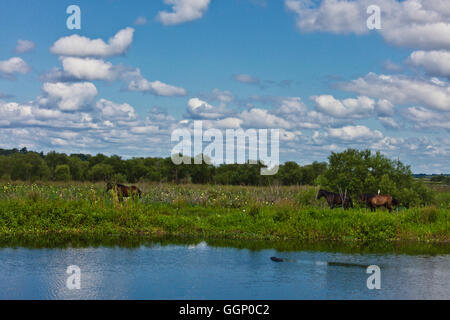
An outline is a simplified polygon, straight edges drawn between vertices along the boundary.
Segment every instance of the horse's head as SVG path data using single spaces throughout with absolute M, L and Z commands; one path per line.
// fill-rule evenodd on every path
M 376 196 L 375 194 L 371 194 L 363 193 L 364 194 L 360 194 L 360 201 L 363 202 L 369 201 L 372 197 Z
M 318 193 L 317 192 L 317 196 L 316 199 L 320 199 L 321 197 L 325 197 L 326 195 L 326 194 L 325 190 L 320 189 Z

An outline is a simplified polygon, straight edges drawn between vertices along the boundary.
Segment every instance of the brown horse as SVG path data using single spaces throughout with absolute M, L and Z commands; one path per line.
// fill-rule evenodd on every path
M 120 201 L 123 201 L 123 198 L 134 197 L 132 198 L 136 197 L 141 198 L 142 194 L 141 190 L 135 186 L 131 186 L 129 187 L 121 184 L 117 184 L 107 183 L 106 191 L 108 192 L 109 190 L 114 189 Z
M 375 212 L 377 207 L 379 207 L 383 206 L 391 212 L 392 210 L 392 205 L 398 205 L 398 201 L 396 199 L 389 195 L 375 195 L 367 199 L 367 202 L 371 209 L 371 211 Z

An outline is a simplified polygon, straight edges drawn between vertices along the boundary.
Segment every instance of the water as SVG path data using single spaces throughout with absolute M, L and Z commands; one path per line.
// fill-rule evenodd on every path
M 324 247 L 282 251 L 263 247 L 278 247 L 270 244 L 255 247 L 254 243 L 236 243 L 241 249 L 230 247 L 234 242 L 215 244 L 202 241 L 192 241 L 188 244 L 164 242 L 136 243 L 132 246 L 103 246 L 96 244 L 91 247 L 69 243 L 61 247 L 45 248 L 4 245 L 0 250 L 0 299 L 450 299 L 450 255 L 446 248 L 432 254 L 410 254 L 390 252 L 379 252 L 375 248 L 366 252 L 360 248 L 338 249 Z M 69 265 L 78 265 L 81 270 L 81 290 L 69 290 L 65 283 L 69 276 L 66 271 Z M 370 265 L 378 265 L 381 270 L 381 290 L 369 290 L 366 283 L 369 276 L 365 268 Z M 277 263 L 270 260 L 271 256 L 282 257 L 290 261 Z

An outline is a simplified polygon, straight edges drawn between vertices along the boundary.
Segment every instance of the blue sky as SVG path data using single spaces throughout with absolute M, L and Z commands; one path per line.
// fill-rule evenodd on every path
M 329 0 L 318 1 L 296 0 L 207 0 L 97 1 L 2 1 L 0 18 L 0 148 L 26 146 L 32 150 L 118 154 L 124 156 L 170 156 L 170 132 L 182 124 L 190 126 L 193 120 L 204 120 L 210 128 L 278 128 L 282 130 L 281 161 L 293 160 L 303 164 L 325 159 L 331 151 L 341 151 L 348 147 L 369 148 L 411 164 L 415 172 L 448 172 L 450 145 L 450 88 L 448 82 L 450 75 L 450 7 L 440 0 L 375 0 L 371 1 Z M 367 8 L 371 4 L 378 4 L 381 10 L 382 30 L 367 30 Z M 74 4 L 81 8 L 81 30 L 68 30 L 66 8 Z M 114 47 L 107 41 L 117 35 L 119 45 Z

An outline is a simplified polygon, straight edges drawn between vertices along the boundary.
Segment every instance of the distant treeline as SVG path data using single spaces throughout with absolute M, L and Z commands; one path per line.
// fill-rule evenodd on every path
M 154 157 L 125 159 L 115 155 L 109 156 L 98 154 L 94 156 L 86 154 L 72 154 L 68 155 L 64 153 L 50 152 L 46 154 L 29 151 L 25 148 L 22 149 L 0 149 L 0 180 L 43 181 L 112 181 L 120 183 L 126 182 L 135 183 L 139 181 L 183 183 L 208 184 L 251 185 L 268 185 L 272 184 L 291 185 L 313 185 L 318 176 L 327 171 L 327 163 L 315 162 L 309 165 L 301 166 L 294 162 L 287 162 L 280 166 L 278 173 L 273 176 L 262 176 L 259 171 L 264 165 L 260 163 L 255 165 L 247 164 L 226 164 L 218 166 L 209 165 L 204 163 L 200 165 L 175 165 L 170 157 L 166 158 L 152 158 Z
M 450 176 L 446 175 L 435 175 L 430 178 L 430 181 L 435 182 L 436 182 L 444 184 L 450 184 Z
M 416 178 L 424 179 L 428 179 L 432 182 L 435 182 L 445 184 L 450 184 L 450 175 L 446 174 L 433 174 L 429 175 L 425 174 L 414 174 L 413 176 Z

